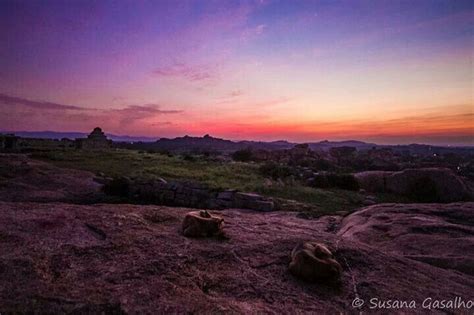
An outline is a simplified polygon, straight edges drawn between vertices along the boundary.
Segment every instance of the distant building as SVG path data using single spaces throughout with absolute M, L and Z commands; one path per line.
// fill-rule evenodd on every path
M 0 151 L 8 151 L 6 152 L 16 151 L 18 147 L 18 141 L 19 137 L 16 137 L 18 136 L 7 134 L 9 135 L 1 135 L 0 133 Z
M 93 150 L 101 150 L 110 148 L 111 146 L 112 141 L 107 139 L 107 138 L 101 128 L 97 127 L 87 136 L 89 137 L 81 139 L 76 139 L 76 148 L 80 149 Z

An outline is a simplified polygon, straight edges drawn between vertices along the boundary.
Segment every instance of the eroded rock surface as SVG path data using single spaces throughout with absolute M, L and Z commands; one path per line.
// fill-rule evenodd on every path
M 455 270 L 474 277 L 474 201 L 465 203 L 439 204 L 384 204 L 371 206 L 353 213 L 344 219 L 338 234 L 346 239 L 363 243 L 382 251 L 421 261 L 445 269 Z
M 24 155 L 14 154 L 0 154 L 0 200 L 5 201 L 29 201 L 48 202 L 55 201 L 85 203 L 95 202 L 102 199 L 104 194 L 100 191 L 102 185 L 94 181 L 94 174 L 90 172 L 56 167 L 51 164 L 31 159 Z
M 355 239 L 328 233 L 330 220 L 307 220 L 298 218 L 295 213 L 275 212 L 266 213 L 238 210 L 224 210 L 219 214 L 225 219 L 227 239 L 205 238 L 191 239 L 181 235 L 181 223 L 190 209 L 128 205 L 75 205 L 60 203 L 20 203 L 0 202 L 0 313 L 14 312 L 59 313 L 64 312 L 91 313 L 222 313 L 356 313 L 351 304 L 356 295 L 362 298 L 400 299 L 421 301 L 427 297 L 442 299 L 473 296 L 474 280 L 472 275 L 437 267 L 390 252 L 375 249 Z M 342 266 L 340 285 L 309 284 L 294 277 L 288 270 L 293 247 L 308 240 L 315 240 L 325 244 Z

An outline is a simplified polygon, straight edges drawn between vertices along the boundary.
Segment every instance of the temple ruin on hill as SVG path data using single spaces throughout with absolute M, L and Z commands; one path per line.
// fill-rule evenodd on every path
M 76 148 L 81 149 L 98 150 L 107 149 L 111 147 L 111 140 L 108 140 L 101 128 L 97 127 L 87 136 L 89 137 L 81 139 L 76 139 Z

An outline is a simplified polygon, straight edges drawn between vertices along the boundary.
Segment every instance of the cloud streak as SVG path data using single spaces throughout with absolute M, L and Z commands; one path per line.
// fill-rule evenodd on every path
M 119 122 L 119 126 L 122 128 L 135 123 L 135 122 L 149 118 L 154 118 L 161 115 L 178 114 L 184 112 L 181 110 L 162 110 L 159 105 L 155 104 L 147 104 L 145 105 L 130 105 L 124 108 L 106 111 L 106 114 L 110 116 L 114 120 Z
M 23 98 L 11 96 L 4 94 L 0 94 L 0 105 L 20 105 L 31 108 L 35 109 L 58 110 L 85 110 L 87 109 L 79 106 L 68 105 L 50 102 L 44 101 L 35 101 Z
M 27 126 L 33 130 L 41 130 L 50 129 L 56 126 L 56 130 L 71 130 L 72 126 L 76 130 L 86 131 L 94 126 L 98 125 L 102 126 L 106 129 L 118 132 L 129 131 L 132 127 L 136 128 L 145 125 L 144 121 L 148 122 L 150 126 L 160 117 L 164 115 L 174 115 L 184 113 L 179 109 L 164 109 L 158 104 L 128 105 L 121 108 L 108 108 L 104 109 L 94 108 L 87 108 L 79 106 L 62 104 L 44 101 L 35 101 L 24 98 L 11 96 L 4 94 L 0 94 L 0 124 L 4 129 L 18 130 L 23 129 Z
M 209 81 L 218 78 L 217 67 L 212 65 L 190 65 L 182 62 L 178 62 L 168 66 L 160 67 L 153 70 L 153 74 L 160 77 L 175 77 L 184 79 L 188 81 L 195 82 Z

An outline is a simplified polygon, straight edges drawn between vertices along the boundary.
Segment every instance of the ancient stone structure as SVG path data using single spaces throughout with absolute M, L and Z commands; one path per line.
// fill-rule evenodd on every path
M 219 235 L 222 231 L 222 228 L 224 223 L 224 219 L 218 216 L 211 215 L 208 211 L 202 210 L 190 212 L 186 215 L 183 221 L 182 228 L 183 235 L 189 237 L 207 237 Z
M 333 255 L 326 246 L 318 243 L 310 242 L 299 244 L 299 245 L 293 249 L 291 256 L 291 261 L 289 267 L 290 272 L 295 276 L 307 282 L 314 282 L 324 280 L 336 280 L 340 278 L 342 268 L 339 263 L 335 260 Z
M 80 149 L 99 150 L 107 149 L 111 147 L 111 140 L 108 140 L 101 128 L 97 127 L 87 136 L 89 137 L 82 139 L 76 139 L 76 148 Z

